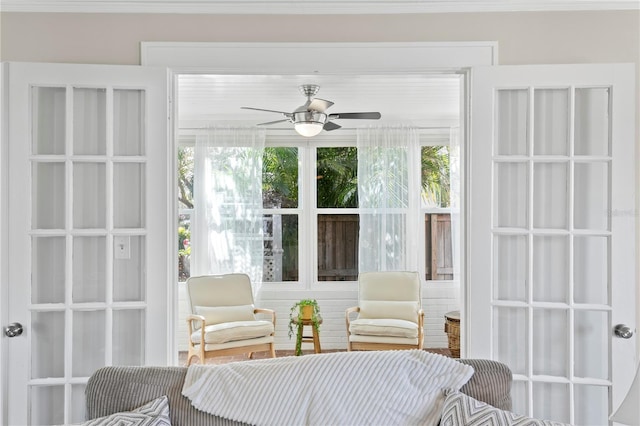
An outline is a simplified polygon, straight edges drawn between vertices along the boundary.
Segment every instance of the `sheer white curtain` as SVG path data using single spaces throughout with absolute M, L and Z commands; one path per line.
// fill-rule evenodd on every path
M 195 232 L 192 236 L 192 275 L 232 273 L 245 273 L 250 276 L 255 290 L 262 280 L 263 267 L 262 166 L 265 138 L 265 129 L 247 128 L 211 128 L 203 131 L 197 135 L 194 158 L 194 200 Z
M 359 272 L 405 270 L 417 270 L 418 249 L 417 244 L 417 231 L 419 227 L 419 202 L 420 192 L 415 182 L 411 182 L 410 176 L 417 176 L 409 170 L 418 166 L 419 148 L 417 130 L 409 127 L 371 127 L 357 130 L 358 164 L 358 194 L 360 213 L 359 254 Z

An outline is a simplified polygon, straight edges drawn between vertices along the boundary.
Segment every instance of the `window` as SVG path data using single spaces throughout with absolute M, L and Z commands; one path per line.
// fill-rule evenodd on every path
M 356 281 L 358 274 L 359 219 L 357 180 L 358 158 L 355 136 L 332 142 L 299 138 L 268 138 L 264 152 L 262 177 L 264 256 L 263 282 L 335 281 Z M 420 148 L 420 166 L 414 168 L 416 187 L 421 187 L 420 215 L 424 217 L 424 231 L 420 239 L 424 252 L 424 271 L 426 280 L 449 280 L 453 278 L 450 207 L 449 158 L 448 138 L 427 138 Z M 194 186 L 194 151 L 192 142 L 181 143 L 178 154 L 178 189 L 179 205 L 178 248 L 179 280 L 183 281 L 190 276 L 191 247 L 191 235 L 198 232 L 193 228 Z
M 263 281 L 270 282 L 299 281 L 299 237 L 300 213 L 298 196 L 299 192 L 299 148 L 295 146 L 267 146 L 264 151 L 263 160 L 262 188 L 263 192 L 264 224 L 263 228 L 264 236 L 264 258 Z
M 358 273 L 358 252 L 359 224 L 357 186 L 357 148 L 353 146 L 339 146 L 335 147 L 317 147 L 316 152 L 316 195 L 317 217 L 317 281 L 356 281 Z
M 192 146 L 180 146 L 178 152 L 178 157 L 177 161 L 178 169 L 178 209 L 178 275 L 179 281 L 184 281 L 190 277 L 191 241 L 191 227 L 194 204 L 193 194 L 194 176 L 193 172 L 194 162 L 194 150 Z
M 454 261 L 453 256 L 450 205 L 450 172 L 449 163 L 450 155 L 448 146 L 439 145 L 421 146 L 421 203 L 424 214 L 425 280 L 453 280 Z

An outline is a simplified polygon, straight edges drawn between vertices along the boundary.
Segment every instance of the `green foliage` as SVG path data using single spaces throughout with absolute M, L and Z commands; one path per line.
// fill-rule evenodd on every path
M 180 256 L 187 256 L 191 254 L 191 243 L 190 245 L 191 237 L 191 233 L 189 229 L 181 225 L 178 229 L 179 251 L 178 252 Z
M 271 207 L 294 208 L 298 206 L 298 148 L 292 147 L 268 147 L 264 149 L 263 162 L 263 203 L 265 207 Z
M 318 316 L 320 313 L 319 305 L 315 299 L 302 299 L 294 304 L 290 309 L 288 329 L 288 335 L 290 339 L 297 331 L 296 338 L 295 356 L 302 355 L 301 345 L 302 343 L 302 323 L 301 321 L 296 324 L 295 319 L 301 316 L 301 309 L 305 306 L 312 306 L 313 310 L 311 319 L 313 327 L 319 332 L 319 323 Z
M 317 206 L 320 208 L 356 208 L 358 205 L 357 182 L 357 147 L 333 147 L 329 148 L 317 148 Z
M 442 207 L 448 207 L 450 204 L 450 173 L 449 150 L 449 146 L 426 146 L 421 148 L 422 192 L 422 198 L 427 204 Z

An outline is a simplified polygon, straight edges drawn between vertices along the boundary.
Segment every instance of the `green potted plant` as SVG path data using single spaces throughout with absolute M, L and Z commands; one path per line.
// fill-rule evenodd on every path
M 289 318 L 288 334 L 290 339 L 293 336 L 295 328 L 296 336 L 295 356 L 302 355 L 301 345 L 302 343 L 302 329 L 303 325 L 302 321 L 310 321 L 317 332 L 319 331 L 319 319 L 320 309 L 316 300 L 314 299 L 302 299 L 294 304 L 291 308 Z

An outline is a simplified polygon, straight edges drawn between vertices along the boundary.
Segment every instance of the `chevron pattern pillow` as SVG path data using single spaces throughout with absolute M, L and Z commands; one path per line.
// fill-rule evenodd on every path
M 112 426 L 116 425 L 139 426 L 171 426 L 168 398 L 167 396 L 162 396 L 143 405 L 131 411 L 115 413 L 108 416 L 98 418 L 81 423 L 79 426 Z
M 477 400 L 463 393 L 452 390 L 447 390 L 442 412 L 440 426 L 569 426 L 565 424 L 551 421 L 534 419 L 507 411 L 501 410 L 483 402 Z

